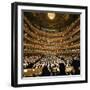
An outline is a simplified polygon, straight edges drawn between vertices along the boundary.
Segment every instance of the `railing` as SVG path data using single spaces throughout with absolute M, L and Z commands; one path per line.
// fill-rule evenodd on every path
M 40 36 L 40 35 L 33 32 L 27 27 L 28 28 L 24 27 L 24 30 L 28 35 L 33 36 L 31 37 L 38 39 L 36 38 L 43 40 L 45 40 L 47 37 L 48 41 L 49 39 L 52 40 L 60 39 L 61 40 L 65 40 L 63 41 L 67 40 L 74 35 L 79 32 L 80 32 L 80 27 L 78 25 L 78 28 L 75 28 L 74 31 L 70 32 L 68 35 L 61 37 L 62 36 L 52 37 L 53 38 L 45 36 Z M 51 35 L 50 34 L 50 36 L 51 36 Z
M 38 44 L 39 43 L 45 45 L 51 45 L 49 44 L 55 45 L 56 43 L 59 44 L 68 44 L 77 40 L 80 39 L 80 36 L 77 36 L 67 41 L 63 41 L 59 39 L 56 39 L 52 40 L 54 39 L 50 40 L 46 38 L 42 40 L 38 38 L 39 39 L 31 38 L 30 38 L 26 36 L 24 38 L 28 40 L 29 41 L 34 42 L 32 43 L 37 43 Z

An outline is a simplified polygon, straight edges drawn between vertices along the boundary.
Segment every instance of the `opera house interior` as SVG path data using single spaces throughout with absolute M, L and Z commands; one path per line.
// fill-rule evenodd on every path
M 80 14 L 71 13 L 63 12 L 58 12 L 34 11 L 24 11 L 23 14 L 23 65 L 22 76 L 25 77 L 33 77 L 50 76 L 54 76 L 71 75 L 80 75 Z

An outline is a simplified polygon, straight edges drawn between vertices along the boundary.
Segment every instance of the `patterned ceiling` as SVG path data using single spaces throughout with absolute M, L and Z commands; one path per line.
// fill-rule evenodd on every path
M 28 11 L 24 12 L 24 17 L 25 15 L 32 24 L 33 25 L 38 28 L 42 30 L 49 31 L 57 31 L 61 32 L 61 31 L 66 30 L 64 29 L 71 25 L 71 23 L 73 23 L 79 16 L 80 18 L 80 14 L 73 14 L 67 13 L 53 12 L 43 12 L 37 11 L 39 12 L 35 11 L 29 12 L 30 11 L 26 12 Z M 53 19 L 51 20 L 48 15 L 48 13 L 54 13 L 55 15 Z

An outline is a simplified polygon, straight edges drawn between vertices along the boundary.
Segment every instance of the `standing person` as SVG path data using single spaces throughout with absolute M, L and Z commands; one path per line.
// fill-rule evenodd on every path
M 42 76 L 50 76 L 50 73 L 47 67 L 48 66 L 44 66 L 42 72 Z
M 77 75 L 80 74 L 80 68 L 79 70 L 80 64 L 80 60 L 79 60 L 75 57 L 72 63 L 73 69 L 74 67 L 75 73 L 73 74 Z
M 59 75 L 66 75 L 65 70 L 65 65 L 62 63 L 59 64 L 59 68 L 60 72 Z

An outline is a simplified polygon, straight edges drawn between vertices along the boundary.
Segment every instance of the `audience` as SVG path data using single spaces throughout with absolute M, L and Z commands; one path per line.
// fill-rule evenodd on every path
M 33 69 L 31 68 L 35 69 L 38 68 L 38 69 L 42 68 L 42 72 L 41 75 L 38 74 L 38 76 L 50 76 L 63 75 L 72 75 L 70 74 L 75 75 L 79 75 L 80 73 L 80 57 L 78 56 L 73 56 L 69 57 L 63 56 L 56 56 L 50 55 L 42 56 L 38 55 L 40 56 L 35 56 L 25 57 L 23 66 L 24 66 L 25 69 Z

